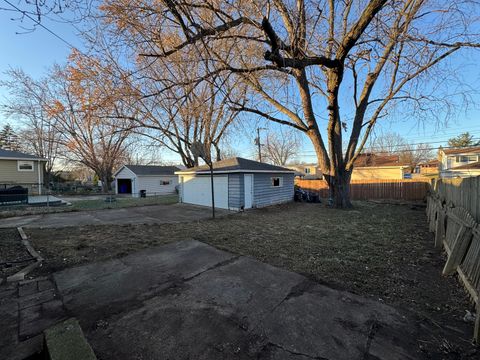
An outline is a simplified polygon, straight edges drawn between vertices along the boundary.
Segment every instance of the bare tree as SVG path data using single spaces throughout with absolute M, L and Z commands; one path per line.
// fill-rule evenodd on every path
M 401 103 L 403 115 L 429 112 L 435 117 L 440 106 L 450 107 L 452 97 L 444 96 L 454 89 L 447 87 L 456 75 L 449 67 L 458 63 L 445 61 L 456 56 L 461 49 L 479 47 L 476 33 L 478 17 L 467 15 L 478 13 L 478 3 L 468 0 L 454 5 L 441 1 L 409 0 L 391 1 L 381 0 L 336 2 L 331 0 L 293 1 L 274 0 L 270 1 L 242 0 L 227 2 L 218 0 L 194 1 L 148 1 L 106 0 L 102 6 L 105 18 L 133 43 L 146 45 L 138 55 L 156 60 L 168 66 L 170 56 L 184 59 L 187 65 L 189 54 L 196 53 L 202 55 L 204 72 L 200 78 L 205 79 L 215 74 L 238 78 L 249 87 L 252 94 L 247 104 L 238 104 L 236 110 L 260 115 L 266 119 L 286 125 L 305 133 L 311 141 L 337 207 L 350 207 L 349 184 L 354 162 L 361 152 L 377 122 L 393 111 Z M 346 148 L 342 147 L 344 135 L 349 136 Z M 189 84 L 199 83 L 199 77 L 192 77 Z M 339 103 L 348 104 L 345 111 L 341 111 Z M 322 135 L 320 124 L 326 124 Z
M 18 136 L 25 151 L 36 155 L 47 160 L 45 167 L 45 174 L 46 182 L 49 183 L 58 157 L 62 150 L 60 143 L 61 134 L 56 128 L 55 119 L 49 118 L 44 107 L 48 100 L 48 86 L 45 79 L 36 81 L 19 69 L 11 69 L 6 73 L 9 79 L 0 83 L 0 85 L 6 88 L 10 95 L 8 101 L 2 105 L 1 111 L 7 116 L 14 118 L 22 125 L 18 132 Z
M 301 145 L 301 141 L 297 133 L 291 130 L 281 130 L 274 132 L 270 131 L 267 135 L 263 149 L 263 155 L 267 161 L 279 166 L 284 166 L 296 156 L 297 156 Z
M 375 138 L 371 143 L 370 147 L 365 150 L 369 152 L 381 155 L 397 155 L 400 164 L 409 165 L 412 169 L 421 162 L 429 161 L 435 157 L 431 146 L 427 143 L 410 144 L 407 140 L 397 133 L 385 133 Z
M 50 75 L 48 83 L 50 87 L 48 102 L 43 105 L 50 119 L 54 119 L 55 128 L 61 135 L 59 141 L 66 149 L 69 159 L 82 164 L 93 170 L 102 182 L 102 191 L 110 191 L 114 169 L 124 162 L 127 151 L 130 132 L 119 125 L 120 121 L 128 111 L 122 99 L 117 98 L 123 92 L 122 83 L 114 81 L 114 77 L 102 76 L 107 72 L 101 63 L 96 59 L 84 57 L 78 53 L 74 52 L 71 57 L 69 65 L 64 68 L 56 66 Z

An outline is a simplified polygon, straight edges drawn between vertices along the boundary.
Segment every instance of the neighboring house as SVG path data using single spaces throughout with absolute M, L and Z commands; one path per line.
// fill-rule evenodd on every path
M 142 191 L 145 191 L 146 196 L 150 196 L 174 193 L 177 185 L 178 185 L 178 177 L 174 173 L 180 169 L 174 166 L 157 166 L 135 165 L 124 165 L 114 174 L 116 194 L 132 194 L 133 197 L 138 197 Z
M 0 149 L 0 186 L 3 188 L 8 188 L 16 185 L 28 188 L 30 194 L 41 194 L 44 178 L 44 166 L 47 160 L 34 155 L 27 154 L 15 151 Z
M 295 171 L 295 176 L 297 176 L 303 179 L 323 179 L 323 175 L 320 168 L 317 164 L 292 164 L 285 167 L 287 167 L 287 168 Z
M 237 210 L 261 207 L 292 201 L 294 196 L 294 171 L 286 168 L 236 157 L 213 163 L 215 207 L 224 209 Z M 207 165 L 196 167 L 175 172 L 179 175 L 180 202 L 206 206 L 211 206 L 211 183 L 210 170 Z
M 354 168 L 352 173 L 351 180 L 398 180 L 407 178 L 411 178 L 411 170 L 410 166 L 401 163 L 398 155 L 386 155 L 371 153 L 365 153 L 359 155 L 354 164 Z
M 430 177 L 439 175 L 439 167 L 440 163 L 438 159 L 434 159 L 432 160 L 418 163 L 414 170 L 414 174 L 412 174 L 416 177 L 426 177 L 430 176 Z
M 450 149 L 440 149 L 438 155 L 438 159 L 440 163 L 440 177 L 450 178 L 453 177 L 471 177 L 480 175 L 479 167 L 478 163 L 480 162 L 480 147 L 473 147 Z

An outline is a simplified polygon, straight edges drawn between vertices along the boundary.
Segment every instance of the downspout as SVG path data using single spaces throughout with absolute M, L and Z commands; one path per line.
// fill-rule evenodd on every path
M 40 195 L 42 194 L 41 177 L 41 162 L 42 161 L 38 160 L 38 195 Z

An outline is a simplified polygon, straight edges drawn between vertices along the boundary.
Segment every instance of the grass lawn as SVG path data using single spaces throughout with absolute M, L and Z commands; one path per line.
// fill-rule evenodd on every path
M 114 202 L 110 202 L 106 201 L 106 196 L 96 199 L 76 200 L 71 202 L 71 205 L 67 206 L 36 207 L 27 205 L 15 206 L 10 206 L 0 207 L 0 219 L 17 216 L 64 212 L 96 210 L 122 208 L 131 207 L 163 204 L 173 204 L 178 202 L 178 194 L 155 196 L 143 198 L 121 197 L 116 197 Z
M 72 211 L 89 210 L 96 210 L 107 209 L 122 208 L 148 205 L 169 204 L 178 203 L 178 195 L 173 194 L 171 195 L 166 195 L 151 197 L 141 198 L 123 197 L 117 197 L 114 202 L 109 202 L 104 199 L 92 200 L 78 200 L 72 203 L 70 207 Z
M 195 239 L 234 253 L 250 256 L 273 265 L 303 274 L 329 286 L 363 295 L 392 305 L 416 316 L 420 325 L 434 333 L 432 343 L 420 345 L 451 357 L 468 347 L 473 325 L 462 320 L 466 310 L 472 310 L 465 292 L 454 277 L 441 277 L 441 271 L 445 260 L 439 249 L 434 249 L 432 236 L 428 231 L 424 208 L 401 205 L 392 205 L 367 202 L 356 202 L 353 210 L 340 210 L 327 208 L 321 204 L 290 204 L 230 215 L 219 219 L 178 224 L 115 226 L 93 226 L 82 228 L 54 229 L 27 229 L 34 246 L 46 259 L 44 266 L 38 271 L 45 273 L 84 263 L 121 256 L 140 249 L 179 240 Z

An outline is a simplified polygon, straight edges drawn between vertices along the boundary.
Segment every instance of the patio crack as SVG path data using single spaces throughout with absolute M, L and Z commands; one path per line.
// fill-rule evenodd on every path
M 304 353 L 293 351 L 288 349 L 281 345 L 275 343 L 269 342 L 264 346 L 266 347 L 270 346 L 284 351 L 292 355 L 297 356 L 301 356 L 305 357 L 309 359 L 322 360 L 331 360 L 328 358 L 320 356 L 316 356 Z
M 208 268 L 193 275 L 188 277 L 184 277 L 182 280 L 185 282 L 187 282 L 205 273 L 230 264 L 238 260 L 241 256 L 234 256 L 232 257 L 227 259 L 223 261 L 219 262 Z
M 272 313 L 285 302 L 293 298 L 299 297 L 306 293 L 307 292 L 317 284 L 309 279 L 305 279 L 291 287 L 289 291 L 285 297 L 277 304 L 273 307 L 270 313 Z
M 380 325 L 377 320 L 373 319 L 370 328 L 367 338 L 365 349 L 363 357 L 363 360 L 367 360 L 369 357 L 369 353 L 371 345 L 372 342 L 376 334 L 379 329 Z

